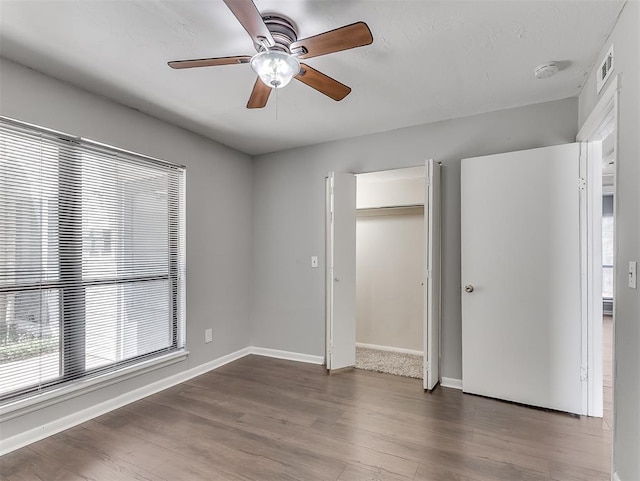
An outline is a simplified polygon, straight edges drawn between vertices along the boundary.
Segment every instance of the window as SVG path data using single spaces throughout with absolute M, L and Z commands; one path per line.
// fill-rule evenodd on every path
M 613 298 L 613 282 L 614 232 L 613 201 L 613 195 L 603 195 L 602 223 L 602 248 L 603 276 L 602 280 L 603 294 L 603 299 L 610 302 Z M 605 311 L 611 311 L 610 307 L 605 306 Z
M 52 387 L 128 367 L 136 363 L 184 349 L 184 270 L 185 266 L 184 207 L 184 168 L 98 144 L 0 118 L 0 400 L 14 400 Z

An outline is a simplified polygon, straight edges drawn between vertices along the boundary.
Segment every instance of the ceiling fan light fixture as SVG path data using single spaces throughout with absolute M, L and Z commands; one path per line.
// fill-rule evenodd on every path
M 285 87 L 291 80 L 295 76 L 300 72 L 300 64 L 297 58 L 285 52 L 273 50 L 256 53 L 251 59 L 250 64 L 252 68 L 258 75 L 264 84 L 270 87 L 276 89 Z

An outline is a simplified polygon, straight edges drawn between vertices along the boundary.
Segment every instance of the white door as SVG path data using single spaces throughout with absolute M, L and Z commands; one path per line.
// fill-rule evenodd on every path
M 461 160 L 462 246 L 462 302 L 463 388 L 466 392 L 583 415 L 581 368 L 581 293 L 579 144 L 565 145 Z
M 427 390 L 433 389 L 440 380 L 439 362 L 440 358 L 440 327 L 441 323 L 440 312 L 441 273 L 440 242 L 441 238 L 440 215 L 440 164 L 429 159 L 426 163 L 425 194 L 425 206 L 424 210 L 425 220 L 426 241 L 425 262 L 424 329 L 424 340 L 423 344 L 424 354 L 423 387 Z
M 327 261 L 326 308 L 326 362 L 328 371 L 355 366 L 356 320 L 356 179 L 353 174 L 331 172 L 327 180 L 327 188 L 326 257 Z

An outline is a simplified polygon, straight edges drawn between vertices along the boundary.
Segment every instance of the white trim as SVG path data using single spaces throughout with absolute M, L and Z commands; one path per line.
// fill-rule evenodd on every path
M 324 357 L 321 356 L 299 353 L 252 346 L 248 348 L 251 354 L 274 358 L 321 365 L 324 364 Z
M 324 364 L 324 358 L 320 356 L 249 346 L 211 361 L 160 380 L 77 412 L 8 438 L 0 439 L 0 456 L 70 428 L 104 414 L 213 370 L 231 362 L 251 354 L 314 364 Z M 37 404 L 34 408 L 20 414 L 26 414 L 42 407 Z M 59 396 L 55 401 L 49 402 L 46 406 L 62 401 Z M 108 384 L 116 383 L 123 378 L 118 378 Z M 96 385 L 92 391 L 105 385 Z M 76 393 L 75 396 L 83 394 L 88 391 Z M 135 375 L 142 373 L 138 371 Z
M 252 348 L 245 348 L 240 350 L 166 378 L 147 385 L 64 417 L 11 437 L 0 439 L 0 456 L 60 432 L 148 396 L 178 384 L 250 354 Z
M 122 369 L 91 378 L 76 381 L 76 382 L 8 403 L 0 407 L 0 423 L 47 407 L 91 392 L 142 374 L 185 360 L 188 356 L 188 351 L 179 351 L 158 358 L 150 359 Z
M 613 474 L 612 481 L 622 481 L 618 474 L 616 473 L 618 472 L 614 472 Z
M 579 175 L 582 186 L 579 191 L 579 246 L 580 268 L 580 323 L 581 327 L 580 342 L 580 409 L 574 413 L 581 415 L 588 414 L 589 399 L 588 378 L 593 376 L 593 360 L 589 342 L 591 338 L 590 334 L 593 323 L 592 294 L 592 283 L 596 278 L 591 271 L 593 256 L 601 259 L 601 252 L 594 252 L 591 245 L 595 240 L 593 234 L 593 223 L 602 219 L 594 215 L 591 208 L 594 197 L 593 187 L 598 187 L 598 191 L 601 192 L 602 179 L 601 174 L 595 183 L 592 174 L 593 163 L 591 143 L 579 142 Z M 602 196 L 600 192 L 598 199 L 600 209 L 602 204 Z M 597 167 L 601 168 L 601 159 L 597 159 Z M 601 310 L 601 293 L 601 289 L 598 295 Z M 601 234 L 597 240 L 601 240 Z M 598 146 L 602 145 L 598 141 Z M 601 269 L 601 260 L 599 264 Z
M 360 343 L 356 342 L 356 347 L 391 352 L 423 356 L 424 355 L 423 351 L 402 348 L 390 346 L 385 346 L 372 344 Z
M 601 206 L 602 186 L 601 166 L 589 165 L 586 174 L 589 182 L 586 214 L 581 220 L 585 225 L 585 232 L 581 233 L 582 249 L 586 249 L 587 263 L 583 262 L 584 273 L 587 277 L 583 279 L 583 295 L 586 295 L 586 302 L 583 302 L 583 359 L 583 368 L 587 372 L 586 387 L 586 415 L 597 417 L 603 417 L 602 370 L 602 327 L 600 322 L 602 309 L 601 295 L 597 288 L 601 281 L 601 271 L 599 266 L 592 265 L 590 252 L 598 252 L 599 246 L 600 219 L 593 208 Z M 615 137 L 614 156 L 618 149 L 617 129 L 618 121 L 618 100 L 619 92 L 622 87 L 622 74 L 618 74 L 611 79 L 608 87 L 603 90 L 599 100 L 580 129 L 576 137 L 579 142 L 589 142 L 588 154 L 592 154 L 595 142 L 612 132 Z M 613 191 L 615 192 L 617 183 L 617 174 L 614 177 Z M 614 282 L 614 300 L 616 296 L 617 286 Z M 619 163 L 616 161 L 615 169 L 617 173 Z M 615 195 L 613 202 L 617 204 L 618 199 Z M 616 204 L 613 212 L 618 210 Z M 597 168 L 599 172 L 593 170 Z
M 441 379 L 440 386 L 455 389 L 462 390 L 463 387 L 462 380 L 453 378 L 442 377 Z
M 588 142 L 587 216 L 588 254 L 588 306 L 587 330 L 588 378 L 584 386 L 587 391 L 586 415 L 602 418 L 604 414 L 603 383 L 603 343 L 602 260 L 602 161 L 602 150 L 600 141 Z
M 441 164 L 431 159 L 426 159 L 425 164 L 426 177 L 424 187 L 425 203 L 423 233 L 424 231 L 423 292 L 423 352 L 423 389 L 431 391 L 440 380 L 441 328 L 441 271 L 441 247 L 442 243 L 441 214 Z
M 581 127 L 576 137 L 576 141 L 591 141 L 597 133 L 613 106 L 615 95 L 622 87 L 622 75 L 618 73 L 612 80 L 610 84 L 601 96 L 601 97 Z
M 332 230 L 333 222 L 333 202 L 332 204 L 333 197 L 332 193 L 333 185 L 333 173 L 329 172 L 325 180 L 325 283 L 325 363 L 328 370 L 331 370 L 332 360 L 332 342 L 333 290 L 332 274 L 333 260 L 333 244 L 332 240 L 333 236 Z

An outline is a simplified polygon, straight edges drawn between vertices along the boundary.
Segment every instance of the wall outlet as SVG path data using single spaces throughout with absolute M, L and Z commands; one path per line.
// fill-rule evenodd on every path
M 209 343 L 212 342 L 212 330 L 210 327 L 209 329 L 205 329 L 205 343 Z
M 311 259 L 311 267 L 313 268 L 317 268 L 318 266 L 318 257 L 316 256 L 312 256 Z

